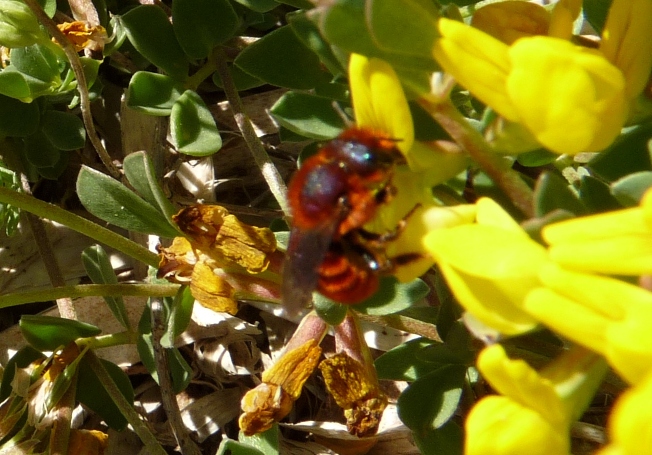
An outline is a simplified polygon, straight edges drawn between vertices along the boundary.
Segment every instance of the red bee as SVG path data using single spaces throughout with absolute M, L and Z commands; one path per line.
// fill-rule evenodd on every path
M 291 314 L 306 306 L 312 299 L 312 291 L 316 289 L 323 295 L 337 302 L 348 304 L 357 303 L 371 296 L 379 286 L 379 273 L 391 270 L 392 264 L 384 252 L 384 243 L 396 236 L 394 232 L 379 235 L 365 231 L 362 227 L 373 218 L 379 205 L 389 201 L 395 190 L 391 182 L 395 166 L 404 159 L 396 146 L 396 141 L 379 135 L 368 129 L 350 128 L 324 146 L 313 156 L 306 160 L 289 184 L 288 196 L 293 218 L 293 224 L 283 271 L 282 292 L 285 309 Z

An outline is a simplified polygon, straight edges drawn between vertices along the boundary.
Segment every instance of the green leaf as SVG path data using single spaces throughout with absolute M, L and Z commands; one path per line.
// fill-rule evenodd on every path
M 537 217 L 542 217 L 551 212 L 558 209 L 565 210 L 576 215 L 581 215 L 586 213 L 586 209 L 575 193 L 570 189 L 567 181 L 556 173 L 546 172 L 539 179 L 535 188 L 534 197 L 535 213 Z
M 17 368 L 25 368 L 33 362 L 37 360 L 46 358 L 44 354 L 30 346 L 24 346 L 9 359 L 4 368 L 4 372 L 2 376 L 2 381 L 0 387 L 0 402 L 1 402 L 8 398 L 12 390 L 12 383 Z
M 259 450 L 264 455 L 279 455 L 279 431 L 278 424 L 274 423 L 271 428 L 261 433 L 255 434 L 251 436 L 247 436 L 240 432 L 238 438 L 240 442 L 254 448 Z
M 61 153 L 57 162 L 51 166 L 47 166 L 37 167 L 36 169 L 41 177 L 52 180 L 58 180 L 59 178 L 68 167 L 69 159 L 69 153 Z
M 80 57 L 80 60 L 87 85 L 89 89 L 94 87 L 96 82 L 100 66 L 102 61 L 91 58 L 85 57 Z
M 312 20 L 308 18 L 306 12 L 300 11 L 293 13 L 288 13 L 287 18 L 288 22 L 294 32 L 303 43 L 306 46 L 316 54 L 327 69 L 335 76 L 346 74 L 346 70 L 333 51 L 329 43 L 325 40 L 316 24 Z
M 366 9 L 371 35 L 380 49 L 399 54 L 412 55 L 432 60 L 432 48 L 435 41 L 438 37 L 438 30 L 437 26 L 438 12 L 431 0 L 370 0 Z
M 278 3 L 289 5 L 298 9 L 310 9 L 314 7 L 315 5 L 308 0 L 278 0 Z
M 288 92 L 281 97 L 272 107 L 270 111 L 278 123 L 289 130 L 306 137 L 321 140 L 329 140 L 338 135 L 346 126 L 343 120 L 332 106 L 333 101 L 329 99 L 299 92 Z
M 316 292 L 313 295 L 314 308 L 319 317 L 330 325 L 335 326 L 340 324 L 344 319 L 348 311 L 348 306 L 340 304 Z
M 181 46 L 187 55 L 194 59 L 201 59 L 207 57 L 212 49 L 218 44 L 222 43 L 233 36 L 240 24 L 239 18 L 228 0 L 175 0 L 172 4 L 172 21 L 175 34 Z
M 652 171 L 643 171 L 629 175 L 618 180 L 611 185 L 611 191 L 616 200 L 625 207 L 630 207 L 637 206 L 640 202 L 644 194 L 652 185 Z
M 230 63 L 227 65 L 235 86 L 238 91 L 248 90 L 265 84 L 265 82 L 253 76 L 238 67 Z M 218 87 L 223 88 L 223 83 L 218 72 L 212 74 L 212 82 Z
M 173 301 L 169 312 L 169 316 L 166 330 L 161 339 L 161 345 L 166 348 L 173 348 L 177 337 L 186 330 L 191 319 L 195 299 L 187 286 L 182 286 L 177 293 Z
M 441 427 L 454 415 L 460 401 L 467 367 L 459 365 L 448 365 L 431 372 L 421 377 L 404 390 L 397 402 L 399 417 L 407 427 L 417 434 L 425 434 Z
M 169 116 L 173 105 L 181 95 L 183 88 L 181 83 L 169 76 L 143 71 L 138 71 L 131 78 L 127 92 L 126 102 L 127 106 L 135 110 L 154 116 Z
M 134 8 L 122 16 L 122 21 L 128 38 L 135 48 L 146 58 L 155 65 L 163 70 L 174 79 L 183 80 L 188 76 L 189 63 L 174 33 L 173 27 L 164 11 L 160 7 L 153 5 L 141 5 Z
M 29 86 L 22 74 L 12 67 L 8 67 L 12 69 L 6 69 L 0 72 L 0 95 L 4 95 L 16 99 L 26 99 L 30 97 L 31 93 Z
M 11 66 L 20 72 L 23 76 L 30 89 L 31 97 L 34 98 L 45 94 L 52 93 L 61 83 L 59 64 L 55 54 L 51 50 L 44 46 L 39 44 L 35 44 L 31 46 L 20 48 L 15 48 L 11 50 Z
M 435 454 L 458 455 L 463 455 L 464 435 L 462 428 L 454 421 L 450 421 L 439 429 L 429 431 L 422 433 L 413 433 L 414 440 L 421 454 Z
M 228 439 L 224 439 L 221 443 L 216 454 L 217 455 L 265 455 L 263 452 L 247 444 L 239 442 L 234 440 Z
M 202 157 L 212 155 L 222 147 L 222 141 L 214 119 L 201 97 L 194 91 L 186 90 L 175 103 L 171 112 L 170 126 L 172 143 L 179 152 L 192 156 Z
M 612 0 L 584 0 L 582 12 L 584 17 L 598 34 L 601 34 L 604 27 Z
M 284 26 L 266 35 L 243 50 L 233 63 L 251 75 L 272 85 L 294 89 L 310 89 L 328 81 L 329 77 L 320 69 L 319 58 L 301 42 L 289 26 Z
M 586 165 L 598 176 L 609 182 L 611 182 L 630 174 L 641 171 L 648 170 L 652 170 L 652 165 L 648 143 L 652 135 L 652 122 L 645 124 L 630 128 L 623 134 L 605 151 L 599 154 Z
M 85 130 L 82 120 L 77 116 L 70 113 L 52 110 L 48 110 L 43 114 L 41 130 L 54 147 L 58 149 L 67 151 L 79 149 L 84 147 L 86 137 Z
M 98 414 L 107 424 L 111 428 L 119 431 L 124 429 L 127 425 L 127 421 L 113 401 L 95 373 L 90 366 L 84 357 L 79 364 L 79 375 L 77 385 L 77 399 L 86 406 Z M 133 404 L 134 398 L 134 392 L 129 378 L 123 370 L 113 363 L 99 358 L 111 378 L 116 384 L 121 393 L 130 404 Z
M 24 150 L 25 156 L 29 163 L 37 167 L 54 167 L 59 161 L 62 153 L 49 141 L 47 137 L 42 131 L 38 131 L 38 132 L 26 138 L 24 142 L 25 147 Z
M 144 365 L 154 380 L 159 384 L 159 378 L 157 370 L 152 337 L 151 326 L 151 303 L 149 299 L 138 325 L 139 337 L 136 344 L 137 350 Z M 167 354 L 168 368 L 171 374 L 174 392 L 179 393 L 185 389 L 188 385 L 192 376 L 192 369 L 181 355 L 177 348 L 164 348 Z M 166 298 L 163 300 L 170 300 Z
M 421 355 L 428 346 L 439 346 L 443 343 L 423 338 L 419 338 L 401 344 L 383 354 L 375 360 L 374 364 L 378 374 L 379 379 L 401 381 L 413 381 L 441 367 L 443 365 L 424 360 Z
M 77 339 L 99 335 L 102 330 L 93 325 L 74 320 L 40 315 L 22 315 L 19 326 L 25 340 L 33 347 L 41 351 L 52 351 L 61 346 L 64 346 Z
M 53 409 L 59 401 L 68 390 L 72 384 L 75 375 L 78 369 L 79 364 L 83 357 L 83 355 L 78 355 L 71 363 L 67 364 L 62 372 L 55 378 L 50 392 L 45 400 L 46 409 Z
M 359 304 L 357 304 L 352 308 L 361 313 L 377 316 L 382 316 L 397 313 L 408 308 L 415 302 L 425 297 L 429 293 L 429 288 L 421 279 L 416 279 L 408 283 L 400 283 L 393 277 L 386 277 L 381 279 L 379 289 L 373 296 Z
M 612 194 L 609 186 L 602 181 L 594 177 L 585 175 L 580 178 L 579 196 L 582 203 L 586 206 L 590 213 L 595 213 L 616 210 L 622 208 L 621 204 L 618 201 Z
M 33 102 L 29 103 L 24 103 L 8 96 L 0 95 L 0 136 L 4 136 L 25 137 L 33 134 L 38 130 L 40 119 L 40 112 L 37 103 Z
M 89 277 L 93 283 L 102 284 L 116 284 L 118 281 L 108 256 L 103 248 L 99 245 L 94 245 L 85 249 L 82 253 L 82 262 Z M 130 324 L 127 312 L 122 297 L 103 296 L 112 313 L 115 317 L 125 329 L 130 330 Z
M 77 180 L 77 191 L 80 201 L 89 212 L 103 220 L 120 227 L 137 232 L 158 235 L 164 237 L 172 238 L 178 236 L 178 231 L 165 216 L 154 207 L 142 199 L 119 182 L 108 176 L 83 165 Z
M 165 194 L 159 184 L 159 180 L 155 173 L 153 163 L 145 151 L 130 153 L 123 161 L 123 168 L 128 181 L 134 188 L 148 203 L 157 208 L 164 215 L 169 219 L 178 211 L 171 202 L 166 198 Z
M 270 11 L 278 6 L 278 2 L 274 0 L 234 0 L 238 3 L 248 8 L 253 11 L 260 13 L 264 13 Z
M 413 71 L 434 71 L 438 67 L 430 54 L 426 57 L 394 53 L 381 48 L 369 31 L 365 8 L 367 2 L 360 0 L 343 0 L 322 9 L 321 15 L 316 17 L 323 36 L 330 44 L 348 52 L 353 52 L 368 56 L 381 58 L 396 68 L 404 68 Z
M 544 166 L 553 162 L 558 158 L 558 155 L 551 152 L 545 149 L 539 149 L 519 154 L 516 159 L 518 163 L 525 167 L 535 167 Z

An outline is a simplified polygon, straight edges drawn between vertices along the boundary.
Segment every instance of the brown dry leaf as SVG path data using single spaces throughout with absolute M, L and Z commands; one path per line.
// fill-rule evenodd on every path
M 237 312 L 237 303 L 234 297 L 234 291 L 230 284 L 213 273 L 213 269 L 203 262 L 199 262 L 194 267 L 191 279 L 190 288 L 193 297 L 204 306 L 216 312 L 226 312 L 233 315 Z
M 325 381 L 326 387 L 339 406 L 344 409 L 347 420 L 347 427 L 349 432 L 354 435 L 360 437 L 370 436 L 376 433 L 384 410 L 387 405 L 387 398 L 380 389 L 376 379 L 370 377 L 363 365 L 344 353 L 339 353 L 321 362 L 319 366 Z
M 87 48 L 100 51 L 109 40 L 106 30 L 103 26 L 99 25 L 95 26 L 90 26 L 86 23 L 81 21 L 75 21 L 70 23 L 66 22 L 56 25 L 71 42 L 74 46 L 76 51 L 79 52 Z
M 220 206 L 214 205 L 195 205 L 182 210 L 173 218 L 180 228 L 191 240 L 192 245 L 220 265 L 226 267 L 236 264 L 244 268 L 250 273 L 259 273 L 265 270 L 269 264 L 268 254 L 276 252 L 276 242 L 273 232 L 266 228 L 260 228 L 248 225 L 239 221 L 234 215 L 230 215 L 227 210 Z
M 262 432 L 270 428 L 274 422 L 278 421 L 284 417 L 290 412 L 293 403 L 299 396 L 304 383 L 312 373 L 316 366 L 321 352 L 316 340 L 310 340 L 302 345 L 286 353 L 279 358 L 273 367 L 263 373 L 262 377 L 263 383 L 246 393 L 241 402 L 243 413 L 239 421 L 241 430 L 246 436 Z
M 69 443 L 68 454 L 73 455 L 103 455 L 108 444 L 108 435 L 100 431 L 92 430 L 77 430 L 73 429 L 70 433 L 70 438 Z

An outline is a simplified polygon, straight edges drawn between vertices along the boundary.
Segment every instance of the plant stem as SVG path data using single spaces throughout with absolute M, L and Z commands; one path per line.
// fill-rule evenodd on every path
M 287 188 L 281 176 L 265 150 L 263 145 L 256 134 L 252 124 L 244 109 L 243 105 L 228 68 L 225 54 L 218 50 L 214 58 L 215 58 L 217 66 L 217 71 L 221 78 L 226 97 L 234 114 L 234 118 L 243 137 L 255 161 L 268 185 L 284 214 L 288 217 L 290 213 L 289 207 L 286 196 L 287 194 Z
M 117 333 L 104 335 L 101 335 L 94 337 L 83 338 L 76 340 L 76 344 L 81 348 L 87 346 L 91 349 L 97 349 L 129 344 L 136 344 L 138 337 L 138 333 L 133 331 L 125 331 Z
M 167 455 L 165 451 L 158 442 L 145 423 L 133 407 L 122 394 L 102 363 L 93 351 L 89 350 L 86 354 L 87 359 L 91 368 L 96 375 L 107 392 L 122 414 L 133 428 L 145 446 L 145 453 L 156 455 Z
M 90 100 L 84 72 L 80 59 L 73 45 L 63 33 L 58 28 L 53 20 L 49 18 L 45 12 L 36 0 L 23 0 L 36 16 L 39 21 L 62 48 L 69 61 L 76 78 L 78 91 L 80 95 L 80 106 L 84 123 L 90 140 L 104 165 L 112 176 L 119 179 L 121 177 L 121 173 L 113 163 L 111 158 L 98 137 L 94 125 L 90 108 Z
M 152 341 L 156 366 L 158 377 L 162 403 L 174 436 L 180 448 L 183 455 L 201 455 L 200 449 L 191 438 L 182 419 L 180 410 L 173 387 L 171 375 L 168 365 L 168 352 L 161 344 L 161 339 L 165 331 L 165 324 L 163 311 L 163 305 L 160 299 L 152 299 L 151 304 L 151 313 Z
M 520 211 L 529 218 L 534 217 L 533 200 L 533 192 L 517 173 L 512 170 L 508 162 L 502 157 L 492 152 L 489 145 L 478 131 L 472 128 L 463 116 L 452 104 L 449 99 L 440 99 L 433 101 L 422 97 L 419 102 L 456 142 L 461 146 L 492 180 L 502 189 Z
M 52 286 L 56 287 L 65 286 L 65 280 L 46 231 L 42 219 L 31 213 L 26 212 L 22 212 L 26 218 L 30 227 L 34 241 L 44 264 Z M 61 317 L 69 319 L 77 319 L 76 311 L 71 299 L 67 296 L 56 300 Z M 23 173 L 21 179 L 23 191 L 27 194 L 31 195 L 31 189 L 26 177 Z
M 58 287 L 44 290 L 19 292 L 7 294 L 0 296 L 0 308 L 4 308 L 28 303 L 55 300 L 62 297 L 68 297 L 73 298 L 95 296 L 130 296 L 163 297 L 176 295 L 180 285 L 171 284 L 167 285 L 147 284 L 92 284 L 88 285 L 75 285 Z
M 0 187 L 0 202 L 9 204 L 36 215 L 62 224 L 95 240 L 122 252 L 153 267 L 158 267 L 159 259 L 157 254 L 138 244 L 110 230 L 52 204 L 41 201 L 31 196 L 17 192 L 7 188 Z

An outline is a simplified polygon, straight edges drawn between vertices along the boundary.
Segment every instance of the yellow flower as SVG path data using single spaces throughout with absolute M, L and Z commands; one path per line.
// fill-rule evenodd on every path
M 627 381 L 634 384 L 640 382 L 652 369 L 652 333 L 650 329 L 652 322 L 652 292 L 616 279 L 600 276 L 568 271 L 552 263 L 542 268 L 540 278 L 544 287 L 533 290 L 527 297 L 524 306 L 527 311 L 543 323 L 565 337 L 604 356 L 613 368 Z
M 652 189 L 644 195 L 639 207 L 573 219 L 549 225 L 543 229 L 542 236 L 550 246 L 550 257 L 553 261 L 566 268 L 581 271 L 620 275 L 637 275 L 652 274 Z
M 564 353 L 538 373 L 522 360 L 510 360 L 501 345 L 493 345 L 483 350 L 478 359 L 478 369 L 496 391 L 502 395 L 485 397 L 476 404 L 467 418 L 465 455 L 507 455 L 511 454 L 556 455 L 568 454 L 570 447 L 569 432 L 571 423 L 578 418 L 589 403 L 606 370 L 606 365 L 596 356 L 581 348 L 574 348 Z
M 189 285 L 193 297 L 204 306 L 218 312 L 237 313 L 237 299 L 256 299 L 270 301 L 280 301 L 280 290 L 277 280 L 272 277 L 253 277 L 252 274 L 261 274 L 271 265 L 278 270 L 280 262 L 280 253 L 276 252 L 276 239 L 269 229 L 250 226 L 241 222 L 220 205 L 196 205 L 187 207 L 172 218 L 187 237 L 176 237 L 169 248 L 159 247 L 160 258 L 158 277 Z
M 481 31 L 461 23 L 443 18 L 439 22 L 440 39 L 436 41 L 433 51 L 435 57 L 445 71 L 451 74 L 463 86 L 506 119 L 524 126 L 543 146 L 556 153 L 594 152 L 606 148 L 618 135 L 627 118 L 631 100 L 640 93 L 652 67 L 652 44 L 647 35 L 652 26 L 652 14 L 639 14 L 650 9 L 649 0 L 634 0 L 629 7 L 626 0 L 615 0 L 604 33 L 606 41 L 600 51 L 576 46 L 563 39 L 551 36 L 532 36 L 518 39 L 510 46 Z M 575 2 L 563 2 L 552 23 L 550 33 L 556 36 L 565 36 L 571 17 L 577 10 Z M 626 46 L 626 51 L 617 52 L 618 46 Z
M 484 324 L 507 335 L 519 334 L 531 330 L 537 325 L 537 321 L 523 310 L 522 303 L 528 291 L 539 286 L 538 273 L 540 266 L 547 261 L 545 248 L 533 241 L 507 213 L 491 199 L 483 198 L 476 203 L 475 224 L 465 223 L 445 229 L 432 230 L 423 240 L 425 247 L 436 261 L 457 299 L 471 315 Z
M 313 312 L 306 315 L 286 346 L 282 354 L 270 369 L 263 372 L 262 383 L 247 392 L 240 401 L 243 412 L 239 419 L 240 430 L 246 435 L 251 435 L 263 432 L 271 428 L 274 423 L 279 421 L 289 414 L 295 401 L 299 398 L 303 385 L 317 366 L 321 351 L 319 344 L 328 330 L 328 325 Z
M 365 227 L 368 231 L 382 233 L 395 230 L 407 214 L 416 208 L 406 220 L 406 228 L 397 239 L 389 244 L 387 250 L 388 257 L 392 258 L 403 255 L 423 253 L 419 240 L 429 229 L 422 216 L 426 209 L 435 204 L 429 188 L 452 177 L 465 168 L 468 158 L 460 153 L 452 153 L 414 140 L 413 122 L 408 103 L 397 75 L 390 65 L 380 59 L 351 54 L 349 66 L 349 79 L 357 126 L 373 130 L 396 141 L 396 145 L 405 158 L 407 165 L 398 165 L 392 183 L 396 190 L 394 198 L 388 203 L 381 206 L 374 220 Z M 398 266 L 394 273 L 400 281 L 409 281 L 423 274 L 432 264 L 432 260 L 425 256 L 421 258 Z
M 643 381 L 625 392 L 616 403 L 609 418 L 608 431 L 610 443 L 595 455 L 634 455 L 652 452 L 652 434 L 650 423 L 652 416 L 652 409 L 649 405 L 652 399 L 652 375 L 647 375 Z

